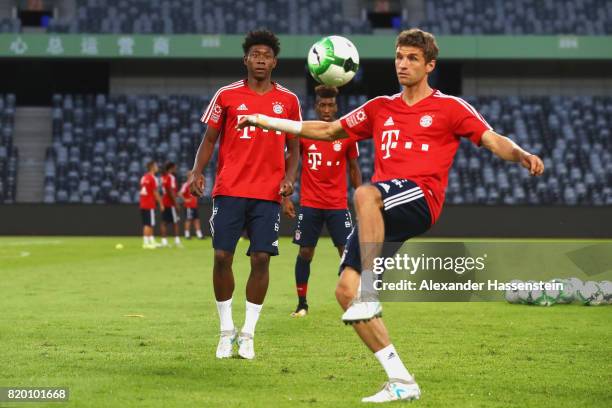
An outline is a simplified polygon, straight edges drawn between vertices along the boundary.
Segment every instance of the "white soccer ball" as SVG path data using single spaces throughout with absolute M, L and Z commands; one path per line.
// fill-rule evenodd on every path
M 519 294 L 518 295 L 519 290 L 508 290 L 504 291 L 504 297 L 506 301 L 512 304 L 516 304 L 520 303 Z M 516 280 L 516 279 L 509 282 L 510 283 L 522 283 L 522 281 L 520 280 Z
M 604 296 L 602 291 L 597 282 L 591 281 L 586 281 L 583 285 L 577 292 L 577 298 L 585 305 L 595 306 L 604 303 Z
M 523 290 L 519 290 L 518 292 L 518 296 L 520 303 L 527 304 L 533 304 L 532 291 L 527 289 Z M 537 281 L 529 280 L 524 283 L 537 283 L 535 282 Z
M 580 279 L 576 278 L 570 278 L 566 280 L 568 282 L 570 286 L 570 290 L 572 291 L 574 298 L 574 299 L 578 299 L 577 292 L 583 285 L 583 283 Z
M 605 304 L 612 304 L 612 282 L 610 281 L 602 281 L 598 284 L 603 294 Z
M 359 67 L 359 55 L 357 50 L 353 43 L 344 37 L 334 35 L 322 38 L 312 46 L 308 53 L 307 61 L 309 72 L 315 80 L 325 85 L 338 87 L 346 84 L 354 77 Z
M 532 303 L 539 306 L 551 306 L 555 304 L 559 292 L 560 291 L 556 290 L 536 289 L 531 291 Z
M 556 303 L 563 304 L 568 304 L 573 302 L 574 298 L 574 291 L 571 284 L 567 280 L 563 279 L 556 278 L 551 280 L 552 283 L 560 283 L 563 285 L 562 289 L 558 291 L 558 295 L 556 299 Z

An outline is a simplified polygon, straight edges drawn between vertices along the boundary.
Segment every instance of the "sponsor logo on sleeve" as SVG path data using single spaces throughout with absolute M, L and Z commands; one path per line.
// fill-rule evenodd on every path
M 360 109 L 359 111 L 355 112 L 349 116 L 347 117 L 346 121 L 347 125 L 351 128 L 366 120 L 367 116 L 364 110 Z

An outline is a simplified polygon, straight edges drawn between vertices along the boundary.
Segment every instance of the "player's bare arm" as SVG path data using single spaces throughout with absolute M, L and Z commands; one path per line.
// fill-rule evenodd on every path
M 208 126 L 205 132 L 201 143 L 196 154 L 195 162 L 188 181 L 191 192 L 195 195 L 199 197 L 203 195 L 205 187 L 205 179 L 203 175 L 204 170 L 208 164 L 213 153 L 215 144 L 216 144 L 219 134 L 219 130 L 211 126 Z
M 494 154 L 502 159 L 507 161 L 518 162 L 524 167 L 529 170 L 530 174 L 534 176 L 538 176 L 542 174 L 544 170 L 544 165 L 542 160 L 537 155 L 527 152 L 509 138 L 498 134 L 490 130 L 486 130 L 483 134 L 481 140 L 482 145 L 492 152 Z
M 153 192 L 155 199 L 157 202 L 161 211 L 163 211 L 165 208 L 163 204 L 161 196 L 157 190 L 153 191 Z
M 295 207 L 292 201 L 289 197 L 283 197 L 281 204 L 283 212 L 286 216 L 292 219 L 296 217 Z
M 358 187 L 362 184 L 362 177 L 360 169 L 359 164 L 356 158 L 348 159 L 349 171 L 349 177 L 351 185 L 355 190 Z
M 280 186 L 279 194 L 284 197 L 290 196 L 293 192 L 293 188 L 297 175 L 299 156 L 300 155 L 299 148 L 299 139 L 295 138 L 287 139 L 286 145 L 287 147 L 287 153 L 285 165 L 285 177 Z
M 331 122 L 319 121 L 295 121 L 286 119 L 270 117 L 262 114 L 255 114 L 253 115 L 245 115 L 238 123 L 237 128 L 241 129 L 247 126 L 256 126 L 263 129 L 274 130 L 291 133 L 304 138 L 316 140 L 331 141 L 347 138 L 348 134 L 344 130 L 339 120 Z

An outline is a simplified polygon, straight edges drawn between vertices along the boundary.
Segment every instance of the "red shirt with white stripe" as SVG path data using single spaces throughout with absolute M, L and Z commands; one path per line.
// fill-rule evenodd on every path
M 346 176 L 347 161 L 358 157 L 357 142 L 346 140 L 337 140 L 332 142 L 324 141 L 317 141 L 300 138 L 300 145 L 302 156 L 302 165 L 300 199 L 300 205 L 322 209 L 347 209 L 347 181 Z
M 282 132 L 262 129 L 252 126 L 236 131 L 236 125 L 242 115 L 259 113 L 274 117 L 302 121 L 299 100 L 295 94 L 274 82 L 271 90 L 262 95 L 258 94 L 249 88 L 245 79 L 219 89 L 201 118 L 202 122 L 221 131 L 220 138 L 216 182 L 212 193 L 213 197 L 220 195 L 250 198 L 280 202 L 279 187 L 285 175 L 285 151 L 286 139 L 295 136 Z
M 157 180 L 151 173 L 147 173 L 141 177 L 140 182 L 140 209 L 156 209 L 156 202 L 154 192 L 158 189 L 158 185 Z
M 181 197 L 182 197 L 184 201 L 183 204 L 185 208 L 197 208 L 198 206 L 198 202 L 197 197 L 192 194 L 190 190 L 190 186 L 188 182 L 185 182 L 182 186 L 179 193 Z
M 434 89 L 429 96 L 412 106 L 407 105 L 399 94 L 374 98 L 343 117 L 341 123 L 346 132 L 355 140 L 372 138 L 374 143 L 375 161 L 372 181 L 376 182 L 400 178 L 412 180 L 420 187 L 420 191 L 415 191 L 401 198 L 401 202 L 408 202 L 424 196 L 428 204 L 432 218 L 432 224 L 438 219 L 443 204 L 450 168 L 462 137 L 468 138 L 471 142 L 478 146 L 484 131 L 492 129 L 480 114 L 463 99 L 445 94 Z
M 173 192 L 176 198 L 177 192 L 177 188 L 176 177 L 170 173 L 165 173 L 161 178 L 163 195 L 162 200 L 163 205 L 167 208 L 176 206 L 176 204 L 172 198 L 171 192 Z

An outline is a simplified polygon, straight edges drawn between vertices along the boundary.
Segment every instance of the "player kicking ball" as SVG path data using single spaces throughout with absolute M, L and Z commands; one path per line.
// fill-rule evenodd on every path
M 299 151 L 298 139 L 286 132 L 265 130 L 252 126 L 237 130 L 238 120 L 245 115 L 260 112 L 284 120 L 302 121 L 298 96 L 271 80 L 271 74 L 276 65 L 280 48 L 277 36 L 266 30 L 249 32 L 243 44 L 244 62 L 247 69 L 247 78 L 219 88 L 200 120 L 208 126 L 198 150 L 190 183 L 193 193 L 200 197 L 204 192 L 204 179 L 202 173 L 208 164 L 216 142 L 220 139 L 217 173 L 213 193 L 213 208 L 210 223 L 214 251 L 213 284 L 220 321 L 221 334 L 216 354 L 217 358 L 227 358 L 233 355 L 233 344 L 237 340 L 239 357 L 252 360 L 255 355 L 253 338 L 268 286 L 270 256 L 278 255 L 278 239 L 281 197 L 292 194 L 297 170 Z M 233 259 L 237 243 L 245 229 L 250 240 L 247 254 L 250 258 L 251 269 L 246 288 L 246 317 L 242 329 L 237 333 L 232 317 L 232 298 L 234 290 Z
M 340 140 L 332 142 L 300 139 L 300 147 L 302 158 L 300 205 L 293 242 L 300 246 L 295 266 L 295 277 L 298 299 L 297 309 L 291 313 L 291 317 L 305 317 L 308 312 L 307 292 L 310 273 L 310 266 L 323 225 L 325 224 L 340 255 L 343 253 L 347 238 L 352 228 L 352 219 L 347 207 L 347 195 L 346 168 L 348 163 L 351 186 L 355 188 L 361 185 L 361 174 L 357 160 L 358 148 L 356 143 Z M 315 88 L 315 112 L 320 120 L 330 122 L 335 121 L 338 108 L 336 101 L 337 88 L 320 85 Z M 291 218 L 296 218 L 295 208 L 291 200 L 287 197 L 282 204 L 284 213 Z
M 375 169 L 371 185 L 360 186 L 354 194 L 357 223 L 347 242 L 347 247 L 341 263 L 341 274 L 336 290 L 336 297 L 344 312 L 341 320 L 352 325 L 361 339 L 375 355 L 388 375 L 388 380 L 379 392 L 361 401 L 366 402 L 383 402 L 418 399 L 421 393 L 420 388 L 402 362 L 397 351 L 391 342 L 381 316 L 382 308 L 379 302 L 359 295 L 362 273 L 364 277 L 362 291 L 371 291 L 373 258 L 379 254 L 383 242 L 401 242 L 425 232 L 437 221 L 441 211 L 450 168 L 461 139 L 466 138 L 475 145 L 484 147 L 503 160 L 517 162 L 535 176 L 543 174 L 544 166 L 540 158 L 525 151 L 508 138 L 495 133 L 479 113 L 463 99 L 445 94 L 428 86 L 428 76 L 435 68 L 438 49 L 434 36 L 417 28 L 401 32 L 396 39 L 395 70 L 403 91 L 393 96 L 381 96 L 371 100 L 335 122 L 314 121 L 298 122 L 269 118 L 265 115 L 251 115 L 241 122 L 239 126 L 254 125 L 264 128 L 285 131 L 316 140 L 362 139 L 373 138 Z

